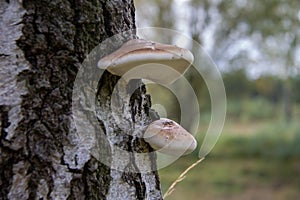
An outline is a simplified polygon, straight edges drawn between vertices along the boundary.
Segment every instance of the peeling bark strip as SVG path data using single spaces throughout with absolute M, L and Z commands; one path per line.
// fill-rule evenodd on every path
M 127 199 L 162 199 L 157 172 L 153 172 L 145 174 L 116 171 L 103 164 L 93 157 L 88 145 L 81 145 L 82 141 L 77 138 L 71 110 L 73 84 L 78 70 L 86 55 L 103 40 L 118 33 L 135 28 L 133 0 L 39 0 L 12 0 L 0 2 L 0 97 L 0 199 Z M 103 127 L 110 138 L 112 152 L 117 139 L 130 151 L 148 151 L 149 147 L 134 134 L 130 137 L 124 132 L 128 127 L 128 132 L 149 122 L 148 112 L 150 105 L 150 99 L 146 94 L 145 87 L 137 80 L 132 84 L 138 85 L 137 91 L 131 98 L 130 102 L 125 102 L 126 109 L 118 114 L 123 115 L 128 123 L 124 130 L 107 131 L 107 127 Z M 110 91 L 117 78 L 107 73 L 99 86 L 106 91 Z M 131 157 L 128 163 L 128 167 L 138 168 L 140 159 Z M 155 158 L 148 158 L 146 164 L 155 166 Z M 99 102 L 104 102 L 105 94 L 100 93 L 98 97 Z M 104 123 L 117 127 L 114 121 L 109 121 Z M 103 107 L 104 110 L 109 111 L 109 107 Z M 128 95 L 124 93 L 119 95 Z

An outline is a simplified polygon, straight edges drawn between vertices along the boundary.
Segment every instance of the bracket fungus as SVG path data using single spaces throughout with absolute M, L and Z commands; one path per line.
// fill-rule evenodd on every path
M 184 128 L 174 121 L 166 118 L 162 118 L 155 121 L 150 124 L 147 128 L 144 134 L 144 140 L 149 143 L 152 148 L 162 153 L 169 155 L 177 156 L 186 155 L 194 151 L 197 146 L 197 142 L 192 134 L 185 130 Z
M 145 78 L 163 83 L 171 83 L 178 79 L 188 68 L 194 60 L 193 54 L 189 50 L 172 45 L 159 43 L 151 41 L 140 39 L 131 39 L 125 43 L 117 50 L 99 60 L 98 64 L 97 64 L 99 68 L 108 70 L 111 73 L 115 75 L 122 76 L 128 72 L 133 71 L 131 75 L 135 78 Z M 134 69 L 139 69 L 135 71 Z

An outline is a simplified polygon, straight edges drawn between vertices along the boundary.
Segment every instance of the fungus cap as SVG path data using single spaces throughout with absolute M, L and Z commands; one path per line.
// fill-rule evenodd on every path
M 184 128 L 174 121 L 166 118 L 162 118 L 155 121 L 150 124 L 147 128 L 144 135 L 144 140 L 149 143 L 152 148 L 162 153 L 170 155 L 179 156 L 188 154 L 195 150 L 197 146 L 197 142 L 192 134 L 185 130 Z
M 112 53 L 104 57 L 98 61 L 98 67 L 102 69 L 107 69 L 111 73 L 115 75 L 122 76 L 127 72 L 136 67 L 146 65 L 143 69 L 145 74 L 151 74 L 149 79 L 162 80 L 169 83 L 173 82 L 179 78 L 188 68 L 194 60 L 193 54 L 189 50 L 172 45 L 159 43 L 145 40 L 141 39 L 132 39 L 125 43 L 118 49 Z M 151 68 L 151 66 L 156 65 L 156 68 Z M 168 69 L 163 70 L 163 66 Z M 161 69 L 159 70 L 152 70 L 154 69 Z M 156 73 L 152 71 L 157 71 Z

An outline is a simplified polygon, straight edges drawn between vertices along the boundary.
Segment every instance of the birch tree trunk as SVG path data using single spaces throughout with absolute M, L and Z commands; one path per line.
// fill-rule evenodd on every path
M 129 83 L 119 82 L 117 95 L 120 108 L 116 113 L 122 119 L 122 124 L 112 117 L 112 109 L 109 105 L 112 93 L 119 78 L 106 72 L 98 82 L 97 97 L 98 121 L 100 127 L 106 138 L 95 135 L 84 136 L 77 132 L 72 113 L 72 94 L 75 79 L 85 57 L 94 47 L 107 38 L 121 32 L 135 28 L 133 0 L 23 0 L 0 0 L 0 41 L 1 45 L 0 54 L 0 161 L 0 199 L 127 199 L 162 199 L 158 175 L 156 170 L 155 155 L 146 154 L 142 157 L 134 157 L 130 152 L 149 152 L 150 147 L 139 137 L 144 127 L 152 121 L 149 116 L 151 103 L 143 83 L 139 80 L 134 80 Z M 106 158 L 111 165 L 104 164 L 93 153 L 93 148 L 98 145 L 96 139 L 100 143 L 104 140 L 108 141 Z M 115 153 L 118 146 L 130 153 L 121 156 Z M 141 172 L 140 167 L 153 169 L 147 172 Z M 120 165 L 120 169 L 113 169 L 114 165 Z M 81 123 L 90 123 L 87 118 Z M 123 36 L 122 41 L 130 39 Z M 102 150 L 100 147 L 99 151 L 100 159 Z M 130 93 L 128 87 L 134 88 Z

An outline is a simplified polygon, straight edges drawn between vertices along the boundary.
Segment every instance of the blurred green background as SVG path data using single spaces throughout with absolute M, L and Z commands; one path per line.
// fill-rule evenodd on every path
M 176 186 L 176 190 L 167 199 L 181 200 L 208 199 L 217 199 L 296 200 L 300 199 L 300 90 L 300 1 L 292 0 L 181 0 L 174 1 L 170 0 L 135 0 L 138 28 L 150 26 L 161 27 L 178 30 L 201 44 L 217 65 L 222 74 L 227 96 L 227 115 L 225 125 L 221 136 L 213 150 L 204 161 L 194 168 L 181 183 Z M 195 78 L 193 68 L 187 72 L 186 76 L 196 92 L 201 102 L 201 125 L 198 136 L 199 147 L 201 144 L 200 134 L 206 132 L 210 117 L 210 98 L 205 84 L 200 76 Z M 178 121 L 179 110 L 177 100 L 163 88 L 157 87 L 148 88 L 153 95 L 153 104 L 165 105 L 163 109 L 155 107 L 160 110 L 160 114 Z M 159 171 L 164 192 L 176 178 L 190 165 L 198 159 L 196 150 L 193 154 L 181 158 L 171 165 Z

